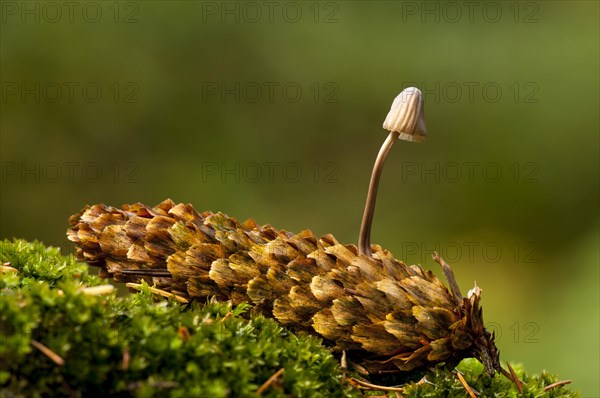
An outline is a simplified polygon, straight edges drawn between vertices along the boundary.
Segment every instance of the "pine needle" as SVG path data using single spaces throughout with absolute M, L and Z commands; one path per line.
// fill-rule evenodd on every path
M 523 394 L 523 382 L 519 379 L 514 370 L 510 364 L 511 363 L 506 362 L 508 368 L 510 372 L 511 377 L 515 384 L 518 390 L 521 395 Z
M 350 378 L 349 380 L 350 384 L 359 386 L 370 390 L 378 390 L 385 391 L 396 392 L 398 393 L 403 392 L 403 388 L 399 387 L 383 386 L 370 383 L 354 378 Z M 399 396 L 399 398 L 403 397 Z
M 471 398 L 477 398 L 475 394 L 464 378 L 462 374 L 459 372 L 457 372 L 457 376 L 459 380 L 465 389 L 468 393 Z
M 559 381 L 551 384 L 545 387 L 544 390 L 546 392 L 557 387 L 564 385 L 570 384 L 573 381 L 569 380 L 562 380 L 564 381 Z
M 49 348 L 41 343 L 33 339 L 31 341 L 31 345 L 37 349 L 45 355 L 56 364 L 62 367 L 65 363 L 64 359 L 57 354 Z
M 152 293 L 160 295 L 166 298 L 170 298 L 171 297 L 175 299 L 177 301 L 181 303 L 187 304 L 190 302 L 185 298 L 177 295 L 157 288 L 152 287 L 148 287 L 148 288 Z M 129 282 L 131 283 L 126 283 L 126 287 L 131 288 L 133 288 L 137 290 L 141 290 L 142 284 L 134 283 Z
M 284 372 L 284 368 L 281 368 L 271 376 L 270 376 L 268 380 L 259 387 L 256 392 L 257 395 L 261 395 L 280 375 Z

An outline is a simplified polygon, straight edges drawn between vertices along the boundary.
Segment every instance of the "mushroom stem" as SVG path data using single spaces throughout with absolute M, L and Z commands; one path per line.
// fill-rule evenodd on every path
M 368 192 L 359 235 L 359 254 L 364 254 L 368 256 L 372 255 L 370 244 L 370 236 L 376 201 L 379 183 L 384 163 L 388 153 L 399 136 L 399 132 L 391 131 L 381 147 L 376 159 L 371 176 Z
M 379 152 L 374 165 L 369 186 L 363 217 L 359 234 L 359 253 L 371 257 L 370 236 L 376 201 L 377 192 L 382 170 L 386 157 L 395 141 L 399 138 L 408 141 L 419 142 L 424 141 L 427 135 L 425 125 L 423 109 L 423 99 L 421 91 L 413 87 L 409 87 L 401 92 L 394 100 L 390 110 L 382 126 L 390 132 Z

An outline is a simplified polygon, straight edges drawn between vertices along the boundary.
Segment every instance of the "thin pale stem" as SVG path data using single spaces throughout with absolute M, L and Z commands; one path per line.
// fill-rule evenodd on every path
M 399 132 L 390 132 L 390 133 L 381 147 L 376 159 L 371 176 L 364 212 L 359 235 L 359 254 L 363 254 L 368 256 L 372 255 L 370 244 L 370 239 L 371 227 L 373 219 L 379 182 L 384 163 L 388 153 L 394 143 L 399 136 Z

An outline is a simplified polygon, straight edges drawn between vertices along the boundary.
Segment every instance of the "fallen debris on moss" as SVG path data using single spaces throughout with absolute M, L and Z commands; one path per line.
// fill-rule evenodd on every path
M 122 396 L 225 397 L 359 397 L 364 393 L 347 381 L 337 359 L 315 337 L 290 333 L 273 320 L 251 314 L 247 305 L 233 306 L 213 301 L 183 305 L 174 299 L 158 298 L 145 283 L 140 286 L 140 292 L 122 297 L 105 281 L 89 274 L 87 266 L 61 254 L 58 249 L 20 240 L 0 242 L 0 332 L 0 395 L 5 397 L 78 396 L 118 395 Z M 402 397 L 465 397 L 467 393 L 453 372 L 440 366 L 426 374 L 426 382 L 405 384 Z M 486 375 L 481 364 L 474 360 L 464 360 L 459 367 L 469 385 L 483 396 L 510 397 L 521 396 L 511 382 L 498 375 L 492 379 Z M 577 397 L 562 384 L 544 392 L 557 378 L 547 374 L 531 377 L 517 366 L 517 374 L 524 383 L 524 397 Z M 385 391 L 369 391 L 368 395 L 383 395 Z M 401 396 L 393 391 L 388 396 Z

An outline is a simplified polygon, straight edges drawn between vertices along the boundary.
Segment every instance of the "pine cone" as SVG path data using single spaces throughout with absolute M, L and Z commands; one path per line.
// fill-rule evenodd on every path
M 88 207 L 71 217 L 67 238 L 77 244 L 77 257 L 101 268 L 101 275 L 120 281 L 138 281 L 144 279 L 162 289 L 190 299 L 203 300 L 213 296 L 220 300 L 230 300 L 235 304 L 248 301 L 259 311 L 292 329 L 320 335 L 336 352 L 344 351 L 357 368 L 372 374 L 424 369 L 441 362 L 453 366 L 465 357 L 475 357 L 481 361 L 490 375 L 501 369 L 493 335 L 484 328 L 479 287 L 471 290 L 468 298 L 462 298 L 448 266 L 440 260 L 451 286 L 451 291 L 432 273 L 416 265 L 408 266 L 377 245 L 372 245 L 372 257 L 359 255 L 354 245 L 341 245 L 331 234 L 318 238 L 309 230 L 294 234 L 265 225 L 261 226 L 251 219 L 241 223 L 222 213 L 197 213 L 192 206 L 166 200 L 152 209 L 142 204 L 124 205 L 121 210 L 101 204 Z

